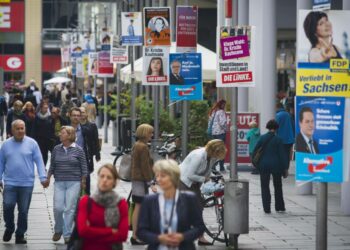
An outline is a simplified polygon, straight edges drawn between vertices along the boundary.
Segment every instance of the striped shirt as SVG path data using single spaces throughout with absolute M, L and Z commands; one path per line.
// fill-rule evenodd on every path
M 82 148 L 72 142 L 72 145 L 67 148 L 60 144 L 55 147 L 52 152 L 50 169 L 48 173 L 54 175 L 55 181 L 80 181 L 82 178 L 82 176 L 87 176 L 87 166 L 85 154 Z

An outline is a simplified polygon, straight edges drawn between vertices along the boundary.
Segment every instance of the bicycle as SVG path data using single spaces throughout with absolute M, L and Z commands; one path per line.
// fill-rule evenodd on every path
M 204 200 L 203 203 L 203 207 L 205 211 L 206 216 L 203 216 L 205 226 L 205 230 L 206 234 L 213 239 L 213 245 L 215 241 L 225 243 L 228 247 L 228 235 L 224 231 L 224 179 L 222 175 L 217 171 L 213 170 L 214 176 L 210 176 L 211 181 L 213 184 L 211 190 L 204 191 L 202 188 L 202 195 Z
M 180 148 L 181 142 L 180 136 L 176 136 L 173 134 L 162 133 L 161 137 L 165 138 L 161 141 L 164 143 L 160 146 L 156 146 L 155 148 L 155 152 L 164 159 L 172 159 L 179 163 L 180 165 L 182 157 L 182 152 Z
M 115 156 L 113 163 L 113 166 L 118 167 L 116 166 L 121 166 L 121 164 L 130 164 L 131 166 L 131 153 L 132 149 L 128 148 L 121 147 L 120 146 L 121 150 L 117 150 L 111 153 L 111 155 Z M 128 178 L 125 178 L 122 174 L 119 176 L 121 180 L 128 182 L 129 182 L 132 180 Z M 131 168 L 130 169 L 131 171 Z

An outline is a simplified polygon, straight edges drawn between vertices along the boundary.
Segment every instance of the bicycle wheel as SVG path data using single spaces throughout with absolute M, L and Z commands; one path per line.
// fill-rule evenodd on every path
M 117 155 L 114 160 L 113 162 L 113 166 L 115 167 L 120 165 L 121 157 L 120 156 L 122 155 Z
M 205 226 L 205 232 L 215 241 L 226 243 L 227 239 L 227 234 L 226 236 L 223 230 L 223 206 L 217 197 L 211 196 L 213 197 L 210 197 L 205 200 L 203 205 L 204 209 L 203 214 L 203 218 Z

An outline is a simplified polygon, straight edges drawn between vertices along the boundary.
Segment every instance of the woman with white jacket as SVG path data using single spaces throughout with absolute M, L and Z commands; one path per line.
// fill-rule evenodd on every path
M 208 142 L 205 147 L 193 150 L 183 161 L 180 166 L 181 171 L 180 184 L 180 189 L 194 192 L 201 202 L 202 198 L 200 188 L 202 184 L 208 179 L 211 173 L 213 165 L 219 160 L 224 159 L 226 154 L 227 150 L 223 141 L 218 139 L 215 139 Z M 212 244 L 205 240 L 203 236 L 199 238 L 198 243 L 200 245 L 210 245 Z

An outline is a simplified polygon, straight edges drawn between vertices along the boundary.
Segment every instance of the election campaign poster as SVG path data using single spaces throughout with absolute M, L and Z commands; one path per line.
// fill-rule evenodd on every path
M 142 28 L 142 13 L 140 12 L 123 12 L 121 13 L 122 35 L 122 45 L 131 45 L 129 46 L 138 45 L 142 45 L 143 43 Z
M 62 63 L 66 63 L 70 62 L 70 48 L 68 47 L 64 47 L 60 49 L 61 51 L 61 61 Z
M 88 75 L 90 76 L 94 76 L 98 74 L 98 53 L 96 52 L 91 52 L 87 55 L 89 55 L 89 60 L 88 71 Z
M 331 9 L 331 0 L 313 0 L 313 10 L 327 10 Z
M 89 35 L 87 34 L 83 37 L 82 42 L 83 50 L 83 54 L 87 54 L 92 51 L 95 51 L 96 47 L 95 36 L 94 34 Z
M 197 46 L 197 40 L 198 18 L 198 6 L 177 6 L 176 27 L 176 52 L 196 52 Z
M 83 62 L 82 56 L 78 57 L 76 59 L 76 77 L 79 78 L 84 78 Z
M 108 51 L 102 51 L 98 52 L 98 76 L 101 77 L 112 77 L 114 76 L 113 71 L 113 65 L 114 64 L 110 63 L 110 52 Z
M 296 141 L 295 145 L 296 155 L 296 171 L 295 178 L 299 181 L 328 182 L 343 182 L 343 138 L 345 98 L 341 97 L 313 97 L 297 96 L 295 104 L 296 106 Z
M 247 138 L 250 129 L 248 125 L 252 122 L 256 122 L 258 129 L 260 125 L 260 120 L 259 113 L 238 113 L 237 116 L 237 164 L 240 166 L 251 166 L 251 161 L 249 153 L 250 149 L 249 146 L 249 142 Z M 228 152 L 224 161 L 230 163 L 230 153 L 229 155 L 230 149 L 230 131 L 227 131 L 226 138 L 225 142 Z M 230 112 L 226 112 L 227 122 L 228 129 L 231 125 L 230 116 Z
M 171 46 L 171 33 L 170 12 L 170 7 L 162 7 L 156 8 L 152 7 L 144 8 L 144 46 Z
M 174 53 L 169 56 L 170 63 L 169 64 L 169 82 L 170 100 L 202 100 L 203 98 L 202 66 L 202 58 L 200 53 Z
M 102 31 L 100 34 L 100 39 L 101 51 L 110 51 L 112 42 L 113 40 L 113 34 L 105 31 Z
M 255 31 L 255 27 L 251 26 L 238 26 L 234 27 L 228 26 L 218 27 L 217 52 L 217 71 L 216 75 L 217 87 L 251 87 L 255 86 L 255 62 L 254 58 L 255 52 L 255 41 L 254 37 Z
M 143 47 L 143 66 L 142 85 L 154 85 L 158 86 L 163 85 L 169 85 L 169 78 L 168 80 L 169 72 L 168 64 L 169 54 L 169 47 Z
M 78 34 L 74 34 L 71 36 L 70 49 L 70 57 L 72 68 L 72 75 L 75 76 L 76 76 L 77 72 L 77 59 L 80 58 L 81 58 L 83 49 L 81 36 Z
M 128 47 L 112 47 L 111 51 L 110 60 L 111 63 L 122 64 L 128 64 Z
M 350 97 L 350 73 L 349 69 L 350 49 L 349 44 L 350 24 L 350 11 L 337 11 L 333 10 L 325 12 L 320 11 L 300 10 L 298 15 L 297 36 L 297 61 L 296 92 L 298 96 L 339 96 Z
M 87 77 L 88 77 L 88 73 L 89 59 L 89 55 L 87 54 L 83 54 L 82 58 L 82 62 L 83 72 L 84 78 Z

